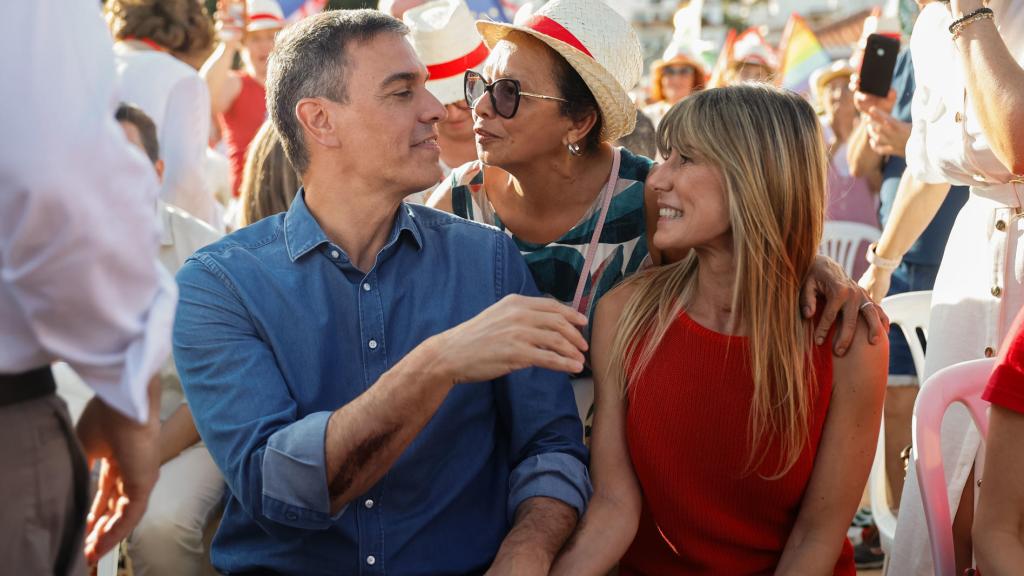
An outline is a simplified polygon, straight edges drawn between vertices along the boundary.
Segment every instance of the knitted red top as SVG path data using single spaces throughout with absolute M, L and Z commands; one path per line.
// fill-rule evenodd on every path
M 746 575 L 773 573 L 782 555 L 809 482 L 832 391 L 832 357 L 829 344 L 816 348 L 814 358 L 818 389 L 817 400 L 813 406 L 809 445 L 794 466 L 782 477 L 771 481 L 761 476 L 773 476 L 780 452 L 777 442 L 764 444 L 768 454 L 757 474 L 745 473 L 750 448 L 747 434 L 753 387 L 747 338 L 724 335 L 705 328 L 683 313 L 667 332 L 655 356 L 630 390 L 627 418 L 627 430 L 630 454 L 643 491 L 643 509 L 637 536 L 619 565 L 621 576 L 696 574 Z M 855 576 L 852 549 L 846 538 L 833 574 Z

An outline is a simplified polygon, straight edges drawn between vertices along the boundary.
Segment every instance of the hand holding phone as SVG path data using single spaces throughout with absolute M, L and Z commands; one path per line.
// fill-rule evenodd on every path
M 242 39 L 248 18 L 247 8 L 245 0 L 220 0 L 218 3 L 218 28 L 222 40 L 226 42 L 239 41 Z
M 859 82 L 858 91 L 884 98 L 889 94 L 897 58 L 900 48 L 900 41 L 885 35 L 873 34 L 868 36 L 859 74 Z

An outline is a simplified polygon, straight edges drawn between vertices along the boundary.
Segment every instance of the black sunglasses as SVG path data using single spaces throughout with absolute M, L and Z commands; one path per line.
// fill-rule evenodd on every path
M 515 116 L 522 96 L 540 99 L 564 102 L 569 102 L 563 98 L 524 92 L 522 91 L 518 80 L 507 78 L 498 79 L 489 84 L 478 72 L 467 70 L 464 76 L 464 93 L 467 105 L 473 110 L 485 93 L 489 94 L 492 106 L 497 114 L 503 118 L 510 119 Z

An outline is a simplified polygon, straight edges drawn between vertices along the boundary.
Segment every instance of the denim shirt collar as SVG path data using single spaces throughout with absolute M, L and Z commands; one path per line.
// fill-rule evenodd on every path
M 323 244 L 331 244 L 324 232 L 309 210 L 304 199 L 304 189 L 300 188 L 284 218 L 284 237 L 289 257 L 293 263 L 309 252 Z M 418 251 L 422 248 L 422 236 L 415 216 L 410 207 L 403 202 L 399 207 L 393 228 L 385 247 L 390 246 L 396 242 L 400 234 L 405 233 L 412 238 Z

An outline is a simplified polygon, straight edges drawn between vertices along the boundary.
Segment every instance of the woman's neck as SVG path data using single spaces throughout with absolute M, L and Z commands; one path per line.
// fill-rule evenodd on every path
M 733 309 L 736 274 L 735 260 L 730 246 L 697 248 L 698 269 L 693 297 L 687 306 L 687 313 L 694 321 L 716 332 L 739 336 L 746 335 L 738 311 Z
M 566 155 L 555 158 L 543 158 L 528 164 L 510 166 L 506 169 L 509 175 L 507 181 L 499 183 L 507 195 L 514 197 L 516 204 L 535 216 L 564 213 L 573 206 L 591 206 L 601 193 L 610 173 L 613 156 L 612 146 L 603 144 L 596 152 L 579 157 Z

